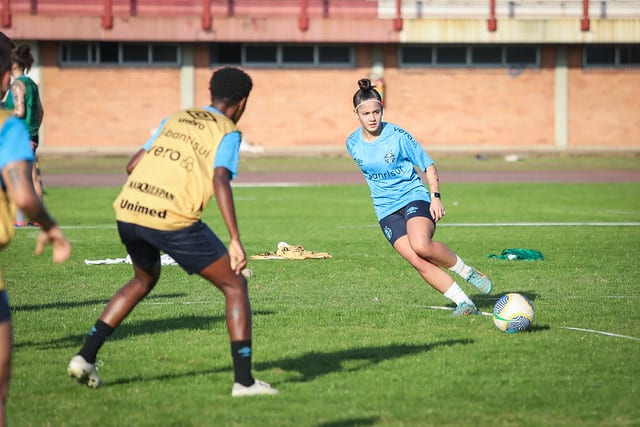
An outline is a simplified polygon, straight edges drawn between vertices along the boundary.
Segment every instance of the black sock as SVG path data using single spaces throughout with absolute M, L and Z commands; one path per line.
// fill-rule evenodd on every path
M 239 341 L 231 342 L 231 350 L 234 368 L 235 382 L 239 383 L 245 386 L 249 386 L 253 385 L 255 381 L 251 374 L 251 369 L 252 343 L 250 339 L 245 341 Z
M 84 345 L 78 353 L 80 355 L 89 363 L 95 363 L 97 352 L 114 329 L 100 320 L 98 320 L 85 339 Z

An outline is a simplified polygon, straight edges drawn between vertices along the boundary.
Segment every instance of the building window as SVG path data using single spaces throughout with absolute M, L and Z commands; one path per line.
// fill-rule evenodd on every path
M 503 62 L 503 54 L 504 48 L 497 46 L 474 46 L 471 52 L 472 56 L 471 59 L 472 63 L 480 65 L 501 65 Z
M 125 44 L 121 45 L 122 55 L 122 63 L 132 63 L 136 64 L 140 63 L 142 64 L 150 62 L 150 56 L 149 47 L 145 44 Z
M 244 49 L 243 64 L 266 65 L 276 65 L 278 62 L 278 51 L 277 46 L 271 45 L 247 45 Z
M 219 44 L 211 45 L 210 54 L 211 63 L 213 64 L 242 65 L 242 45 L 239 43 L 217 43 Z
M 278 67 L 282 68 L 307 67 L 352 67 L 354 63 L 353 47 L 349 45 L 344 45 L 264 44 L 216 43 L 210 46 L 210 58 L 212 66 L 227 65 L 240 65 L 250 67 Z
M 314 65 L 314 46 L 294 45 L 289 46 L 282 46 L 282 63 L 285 64 L 295 65 L 299 64 Z
M 416 66 L 433 65 L 433 54 L 434 48 L 430 47 L 406 46 L 400 49 L 400 63 L 406 66 Z
M 467 51 L 466 47 L 458 46 L 444 46 L 436 48 L 436 54 L 435 59 L 437 64 L 447 66 L 457 66 L 464 65 L 468 64 Z
M 181 61 L 180 54 L 180 49 L 177 44 L 165 43 L 130 43 L 108 42 L 75 42 L 71 43 L 62 43 L 59 48 L 59 57 L 61 65 L 66 66 L 108 65 L 129 66 L 179 66 Z
M 537 47 L 531 46 L 506 46 L 505 49 L 506 58 L 505 61 L 507 65 L 514 66 L 519 66 L 524 67 L 538 65 L 538 51 Z
M 119 48 L 118 43 L 111 43 L 107 42 L 96 45 L 96 49 L 99 53 L 98 52 L 99 63 L 104 64 L 119 64 Z
M 318 62 L 322 64 L 352 64 L 352 48 L 345 46 L 327 46 L 321 45 L 317 47 L 318 57 Z
M 583 61 L 586 68 L 611 67 L 640 67 L 640 45 L 590 45 L 584 47 Z
M 178 46 L 174 44 L 150 44 L 151 52 L 151 63 L 179 63 Z
M 465 68 L 488 67 L 540 67 L 539 48 L 534 46 L 518 45 L 503 46 L 499 45 L 473 45 L 469 46 L 449 45 L 408 45 L 399 47 L 399 66 L 405 68 L 432 67 Z

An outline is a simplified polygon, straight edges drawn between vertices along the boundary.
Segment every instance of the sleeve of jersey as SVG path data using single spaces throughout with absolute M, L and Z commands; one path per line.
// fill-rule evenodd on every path
M 213 165 L 214 169 L 218 167 L 223 167 L 231 171 L 232 179 L 236 177 L 239 160 L 239 153 L 241 141 L 241 134 L 237 131 L 233 131 L 225 135 L 218 146 Z
M 167 118 L 166 118 L 161 121 L 159 125 L 153 133 L 152 135 L 146 142 L 142 147 L 145 151 L 148 151 L 155 141 L 160 134 L 167 120 Z
M 7 120 L 0 131 L 0 170 L 8 163 L 18 161 L 34 161 L 34 154 L 31 148 L 30 137 L 23 122 L 13 116 Z
M 347 151 L 352 157 L 353 155 L 353 151 L 354 142 L 352 136 L 350 136 L 346 139 L 346 143 L 345 143 Z
M 406 151 L 407 157 L 412 160 L 415 165 L 418 166 L 421 171 L 425 171 L 428 167 L 434 163 L 432 159 L 417 141 L 416 139 L 409 135 L 410 136 L 405 136 L 404 143 L 404 148 Z

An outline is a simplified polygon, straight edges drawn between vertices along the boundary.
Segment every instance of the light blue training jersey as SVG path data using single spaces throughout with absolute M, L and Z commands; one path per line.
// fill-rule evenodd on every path
M 239 152 L 242 139 L 241 133 L 238 131 L 234 131 L 225 135 L 218 146 L 214 160 L 213 168 L 220 167 L 224 167 L 230 171 L 232 179 L 236 177 L 239 163 Z M 160 122 L 158 127 L 149 139 L 142 147 L 145 151 L 148 151 L 162 131 L 167 119 L 167 117 Z M 223 113 L 216 109 L 210 106 L 206 106 L 202 108 L 215 114 L 223 115 Z
M 28 132 L 24 124 L 24 122 L 12 115 L 5 121 L 0 130 L 0 171 L 4 168 L 7 163 L 19 161 L 34 161 L 34 153 L 31 147 L 31 140 Z M 0 183 L 4 188 L 4 183 L 0 174 Z
M 434 162 L 415 139 L 404 129 L 391 123 L 383 122 L 381 133 L 375 141 L 367 142 L 363 139 L 361 128 L 353 132 L 346 140 L 346 148 L 361 170 L 369 187 L 378 221 L 395 212 L 412 201 L 418 200 L 431 201 L 430 196 L 420 176 L 415 169 L 414 165 L 424 172 Z

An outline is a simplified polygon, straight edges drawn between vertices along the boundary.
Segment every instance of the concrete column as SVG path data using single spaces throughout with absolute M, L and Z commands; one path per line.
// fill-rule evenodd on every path
M 180 108 L 182 109 L 194 107 L 195 99 L 195 73 L 193 49 L 193 44 L 183 44 L 181 47 L 181 51 L 182 65 L 180 71 Z
M 373 80 L 384 77 L 384 55 L 383 50 L 381 45 L 373 45 L 371 48 L 371 73 L 370 78 Z
M 26 75 L 30 77 L 38 86 L 39 92 L 45 113 L 43 122 L 39 129 L 38 135 L 39 137 L 39 146 L 42 147 L 46 145 L 45 131 L 47 116 L 46 112 L 47 110 L 47 106 L 42 99 L 43 92 L 42 69 L 41 58 L 39 44 L 37 41 L 28 41 L 24 42 L 19 42 L 15 45 L 28 44 L 31 49 L 31 53 L 33 57 L 34 61 L 29 71 Z
M 30 71 L 26 74 L 40 86 L 42 85 L 41 76 L 42 78 L 42 71 L 41 60 L 40 56 L 39 43 L 35 41 L 31 41 L 26 43 L 31 47 L 31 53 L 34 59 L 34 62 Z
M 557 46 L 556 51 L 555 84 L 555 144 L 557 148 L 566 149 L 568 145 L 568 119 L 569 115 L 568 108 L 568 71 L 567 46 Z

